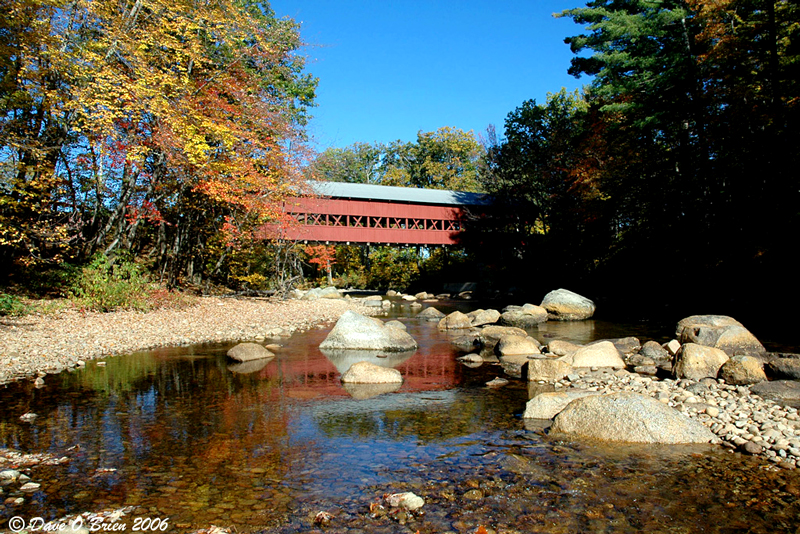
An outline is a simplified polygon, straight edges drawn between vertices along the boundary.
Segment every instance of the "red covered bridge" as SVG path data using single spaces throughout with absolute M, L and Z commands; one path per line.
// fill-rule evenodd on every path
M 451 191 L 333 182 L 309 182 L 315 195 L 294 199 L 285 203 L 284 208 L 290 223 L 279 229 L 272 227 L 271 237 L 302 241 L 350 243 L 437 245 L 455 244 L 457 234 L 462 230 L 470 210 L 475 210 L 490 203 L 489 197 L 482 194 Z

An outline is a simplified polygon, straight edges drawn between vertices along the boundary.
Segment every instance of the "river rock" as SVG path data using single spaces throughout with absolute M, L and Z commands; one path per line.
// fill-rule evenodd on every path
M 439 330 L 464 329 L 472 328 L 472 321 L 470 317 L 459 311 L 454 311 L 440 320 L 438 324 Z
M 422 318 L 426 320 L 441 320 L 446 315 L 435 307 L 427 307 L 418 314 L 417 317 Z
M 528 359 L 528 381 L 542 381 L 550 383 L 554 383 L 564 378 L 571 372 L 572 368 L 569 363 L 558 359 L 546 358 Z
M 559 356 L 563 356 L 574 353 L 578 350 L 584 346 L 577 344 L 564 340 L 557 339 L 550 341 L 547 345 L 548 351 L 553 354 Z
M 626 365 L 621 354 L 611 341 L 603 341 L 590 345 L 584 346 L 565 358 L 566 361 L 571 361 L 571 365 L 576 368 L 607 367 L 618 369 L 624 369 Z
M 499 319 L 501 315 L 499 311 L 492 309 L 487 310 L 481 310 L 473 316 L 472 321 L 472 326 L 479 326 L 496 323 Z
M 402 508 L 411 511 L 421 508 L 424 504 L 424 499 L 411 492 L 405 492 L 403 493 L 391 494 L 385 497 L 387 503 L 394 508 Z
M 303 300 L 314 300 L 323 298 L 334 299 L 341 299 L 342 295 L 340 291 L 336 288 L 332 286 L 322 288 L 314 288 L 307 291 L 301 298 Z
M 711 347 L 701 345 L 694 343 L 688 343 L 681 346 L 677 354 L 673 371 L 675 376 L 679 378 L 685 378 L 698 381 L 704 378 L 716 378 L 720 368 L 729 358 L 727 354 L 721 350 Z
M 236 345 L 227 352 L 228 357 L 240 363 L 255 360 L 270 358 L 274 357 L 275 355 L 260 344 L 247 342 Z
M 344 383 L 367 384 L 377 384 L 398 383 L 402 383 L 402 375 L 398 370 L 380 366 L 370 362 L 363 361 L 355 363 L 342 375 L 341 380 Z
M 397 328 L 403 331 L 407 331 L 407 328 L 405 324 L 398 320 L 390 320 L 392 321 L 388 321 L 383 325 L 386 327 L 393 328 Z
M 6 486 L 14 483 L 18 481 L 21 475 L 21 472 L 14 469 L 5 469 L 0 472 L 0 486 Z
M 766 350 L 756 337 L 751 333 L 740 323 L 729 316 L 711 315 L 698 315 L 688 317 L 678 322 L 676 333 L 681 343 L 694 343 L 720 349 L 730 356 L 737 354 L 749 355 L 762 358 L 766 355 Z
M 573 400 L 556 417 L 551 429 L 552 434 L 564 433 L 602 440 L 641 443 L 661 443 L 665 444 L 718 442 L 716 436 L 702 424 L 685 416 L 676 410 L 651 397 L 629 392 L 620 392 L 606 395 L 584 397 Z
M 477 333 L 472 335 L 464 335 L 455 337 L 450 340 L 451 345 L 458 350 L 462 352 L 471 352 L 481 347 L 481 342 Z
M 771 357 L 767 364 L 765 371 L 767 371 L 770 376 L 776 379 L 783 379 L 796 380 L 800 379 L 800 358 L 786 357 Z
M 671 359 L 671 355 L 658 343 L 652 340 L 644 343 L 638 354 L 644 357 L 649 358 L 656 362 L 662 360 L 667 360 Z
M 763 382 L 753 385 L 750 389 L 751 392 L 764 398 L 772 400 L 782 404 L 786 404 L 794 406 L 800 405 L 800 382 L 792 380 L 777 380 Z
M 489 325 L 480 329 L 479 334 L 480 339 L 485 347 L 490 348 L 495 347 L 501 338 L 506 335 L 515 335 L 525 337 L 528 335 L 526 331 L 520 328 L 507 326 Z
M 761 360 L 752 356 L 740 355 L 735 355 L 723 364 L 719 371 L 719 377 L 725 380 L 726 383 L 733 385 L 747 385 L 756 384 L 767 379 Z
M 521 328 L 532 328 L 537 326 L 547 320 L 547 310 L 539 306 L 530 304 L 526 304 L 521 307 L 517 306 L 510 306 L 505 308 L 499 320 L 501 324 Z
M 341 316 L 332 330 L 320 345 L 320 349 L 336 349 L 377 350 L 391 352 L 398 352 L 417 349 L 417 343 L 408 333 L 398 328 L 388 327 L 358 313 L 348 310 Z
M 501 337 L 495 348 L 495 352 L 501 356 L 520 355 L 532 355 L 541 353 L 540 345 L 538 341 L 530 336 L 524 336 L 509 334 Z
M 638 353 L 642 347 L 639 339 L 635 337 L 626 337 L 624 338 L 619 338 L 603 340 L 601 341 L 609 341 L 614 344 L 618 351 L 624 355 Z
M 506 374 L 516 378 L 522 378 L 524 372 L 526 373 L 525 367 L 529 361 L 528 355 L 514 354 L 512 355 L 501 356 L 499 359 L 500 364 Z
M 548 311 L 548 319 L 561 321 L 582 320 L 592 317 L 596 308 L 594 302 L 587 298 L 565 289 L 557 289 L 546 294 L 540 306 Z
M 598 392 L 578 389 L 571 389 L 566 391 L 548 392 L 540 393 L 527 402 L 523 418 L 530 419 L 552 419 L 567 407 L 567 405 L 575 399 L 599 394 Z

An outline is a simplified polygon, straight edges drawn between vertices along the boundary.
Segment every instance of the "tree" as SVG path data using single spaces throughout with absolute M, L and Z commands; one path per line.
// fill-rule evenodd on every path
M 301 74 L 303 58 L 294 54 L 300 44 L 297 24 L 287 19 L 276 19 L 266 2 L 229 0 L 202 2 L 140 0 L 119 4 L 78 1 L 67 5 L 51 0 L 37 4 L 10 2 L 2 46 L 2 136 L 0 143 L 3 185 L 0 224 L 2 254 L 6 257 L 59 261 L 63 256 L 41 254 L 43 239 L 36 231 L 38 219 L 59 230 L 60 239 L 77 257 L 118 250 L 146 251 L 172 283 L 182 275 L 210 274 L 248 237 L 253 226 L 279 215 L 278 205 L 283 197 L 298 193 L 298 163 L 307 109 L 313 102 L 316 79 Z M 207 245 L 217 232 L 224 234 L 222 252 L 215 258 L 209 258 Z
M 382 181 L 379 169 L 381 157 L 384 149 L 380 144 L 372 145 L 365 143 L 357 143 L 345 148 L 329 148 L 318 155 L 305 169 L 305 175 L 308 179 L 337 182 L 364 183 L 376 183 Z

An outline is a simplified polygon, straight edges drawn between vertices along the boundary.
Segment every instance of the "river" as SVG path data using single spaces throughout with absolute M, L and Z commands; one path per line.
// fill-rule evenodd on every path
M 527 383 L 512 379 L 507 387 L 489 388 L 484 384 L 502 373 L 501 367 L 485 364 L 474 369 L 460 364 L 447 337 L 432 324 L 400 311 L 399 315 L 421 347 L 412 357 L 391 362 L 405 377 L 399 390 L 368 398 L 344 389 L 338 378 L 345 362 L 330 360 L 317 349 L 331 325 L 289 337 L 273 360 L 236 368 L 224 355 L 231 345 L 210 345 L 154 350 L 88 363 L 85 368 L 46 378 L 46 387 L 37 390 L 29 381 L 0 388 L 0 447 L 69 458 L 68 462 L 22 469 L 40 488 L 16 505 L 13 486 L 3 488 L 0 530 L 8 531 L 11 517 L 54 519 L 79 512 L 135 507 L 128 518 L 150 518 L 150 525 L 167 525 L 170 532 L 190 532 L 213 525 L 240 532 L 306 532 L 317 527 L 312 520 L 320 510 L 334 516 L 325 532 L 477 532 L 605 532 L 708 532 L 795 533 L 800 525 L 800 474 L 776 468 L 766 460 L 732 453 L 718 446 L 612 446 L 554 439 L 540 425 L 527 425 L 520 417 L 532 392 Z M 573 324 L 547 324 L 532 333 L 543 341 L 560 337 L 582 342 L 635 334 L 647 340 L 670 334 L 661 327 L 587 321 Z M 422 514 L 385 514 L 375 507 L 386 493 L 411 491 L 426 499 Z M 32 422 L 22 422 L 19 415 L 32 412 L 38 415 Z

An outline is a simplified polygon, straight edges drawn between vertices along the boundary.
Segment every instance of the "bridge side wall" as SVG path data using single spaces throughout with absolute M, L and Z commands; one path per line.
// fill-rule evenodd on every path
M 457 207 L 340 199 L 314 198 L 300 198 L 286 204 L 285 210 L 296 221 L 282 228 L 268 227 L 266 237 L 281 237 L 285 239 L 320 242 L 443 245 L 455 244 L 463 212 Z

